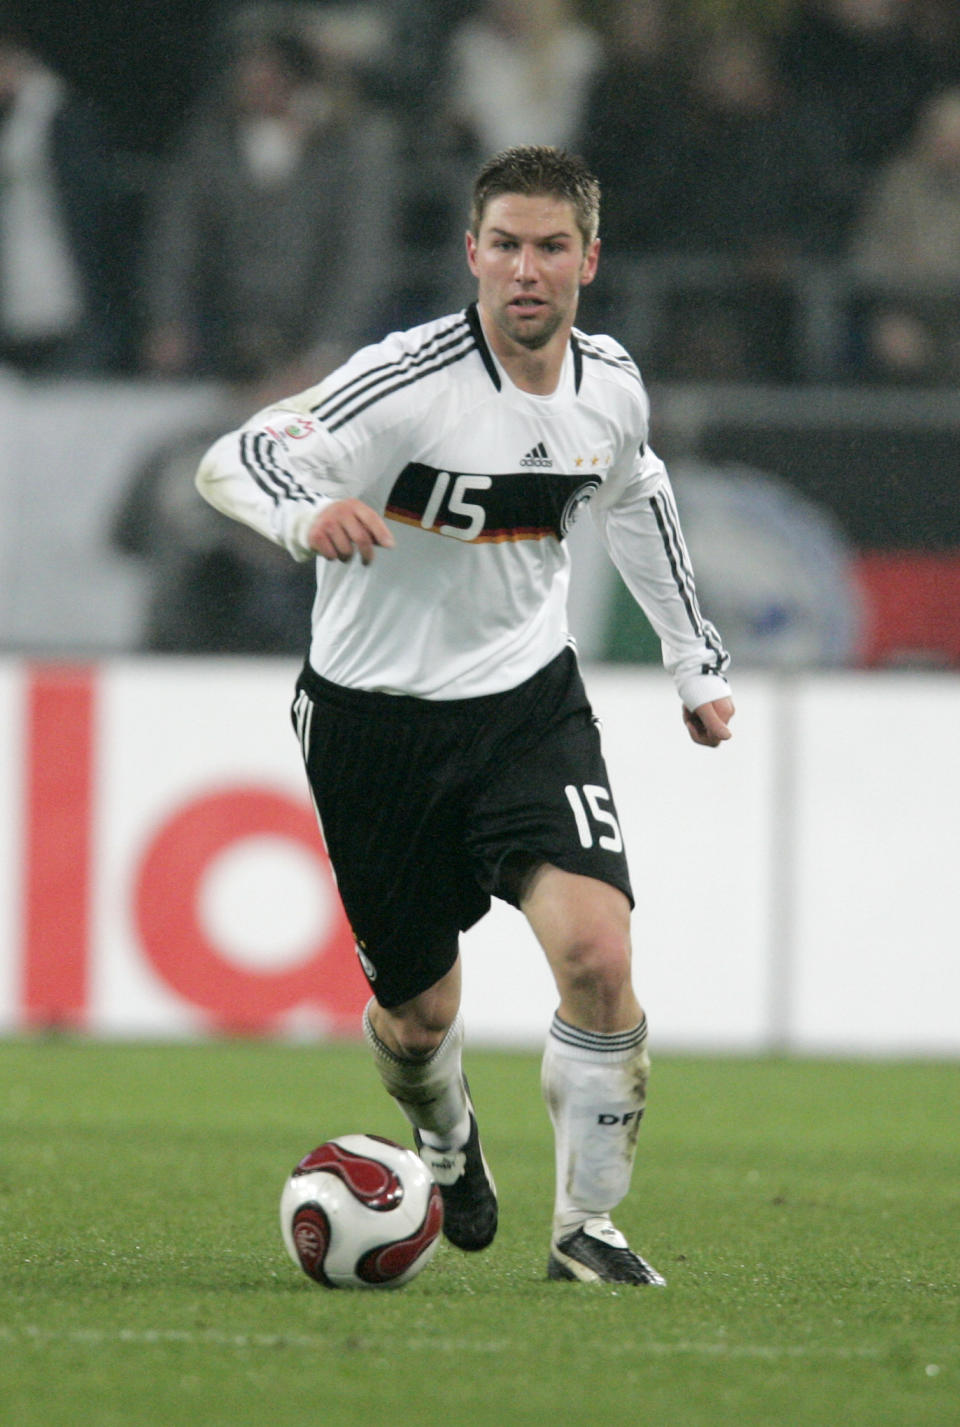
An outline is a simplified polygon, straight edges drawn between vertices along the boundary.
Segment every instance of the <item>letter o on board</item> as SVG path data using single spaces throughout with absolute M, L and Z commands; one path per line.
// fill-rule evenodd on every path
M 213 1022 L 224 1029 L 253 1032 L 270 1030 L 284 1014 L 299 1006 L 314 1008 L 331 1029 L 355 1028 L 369 993 L 354 956 L 352 935 L 335 892 L 332 900 L 337 910 L 316 944 L 299 963 L 273 971 L 237 965 L 212 941 L 202 922 L 199 903 L 202 878 L 213 861 L 234 843 L 249 837 L 268 835 L 289 839 L 315 856 L 319 873 L 332 885 L 333 877 L 310 806 L 268 788 L 238 787 L 210 793 L 181 807 L 156 833 L 143 856 L 134 892 L 136 921 L 144 949 L 155 970 L 182 998 L 207 1012 Z

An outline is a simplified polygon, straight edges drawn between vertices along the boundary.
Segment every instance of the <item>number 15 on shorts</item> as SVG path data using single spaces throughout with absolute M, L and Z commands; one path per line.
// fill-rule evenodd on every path
M 574 816 L 580 842 L 583 848 L 591 848 L 596 842 L 601 848 L 618 854 L 623 848 L 622 834 L 612 809 L 602 805 L 611 801 L 609 790 L 599 785 L 586 784 L 581 788 L 569 783 L 564 790 Z M 595 838 L 595 828 L 599 834 Z M 600 827 L 606 831 L 599 832 Z

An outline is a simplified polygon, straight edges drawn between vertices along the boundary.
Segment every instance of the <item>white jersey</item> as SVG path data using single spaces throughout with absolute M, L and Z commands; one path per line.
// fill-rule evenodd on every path
M 713 627 L 701 615 L 667 472 L 647 444 L 648 402 L 637 368 L 614 340 L 573 331 L 556 392 L 544 397 L 517 389 L 489 349 L 475 305 L 462 312 L 393 335 L 361 351 L 317 386 L 264 411 L 210 448 L 197 475 L 198 489 L 212 505 L 284 545 L 296 559 L 313 558 L 306 536 L 318 511 L 340 498 L 359 497 L 391 523 L 396 547 L 376 550 L 371 564 L 318 560 L 310 663 L 323 677 L 345 687 L 442 699 L 479 696 L 515 687 L 549 662 L 568 640 L 566 605 L 570 559 L 564 537 L 583 506 L 589 505 L 610 554 L 662 640 L 665 662 L 688 708 L 725 695 L 727 656 Z

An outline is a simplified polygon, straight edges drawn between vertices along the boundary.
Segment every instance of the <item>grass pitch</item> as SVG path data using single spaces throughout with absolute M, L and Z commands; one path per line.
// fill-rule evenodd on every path
M 667 1290 L 548 1283 L 544 1277 L 552 1187 L 552 1146 L 533 1055 L 473 1052 L 467 1065 L 501 1199 L 501 1232 L 491 1250 L 470 1258 L 445 1245 L 418 1280 L 396 1292 L 326 1292 L 290 1265 L 278 1236 L 277 1203 L 283 1179 L 301 1155 L 331 1134 L 363 1129 L 407 1140 L 403 1120 L 381 1090 L 361 1046 L 297 1047 L 235 1042 L 190 1046 L 103 1045 L 56 1040 L 0 1042 L 0 1422 L 5 1427 L 303 1427 L 348 1427 L 411 1420 L 425 1427 L 636 1427 L 649 1421 L 668 1427 L 955 1427 L 960 1421 L 960 1066 L 659 1058 L 631 1196 L 616 1217 L 628 1236 L 670 1280 Z

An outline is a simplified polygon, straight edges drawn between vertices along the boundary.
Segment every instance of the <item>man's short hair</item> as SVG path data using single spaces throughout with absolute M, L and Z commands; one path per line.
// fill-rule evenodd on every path
M 520 194 L 530 196 L 550 196 L 572 204 L 585 249 L 596 239 L 599 223 L 600 184 L 579 156 L 549 146 L 522 146 L 508 149 L 492 157 L 483 165 L 474 182 L 470 220 L 471 232 L 477 237 L 488 204 L 493 198 L 505 194 Z

